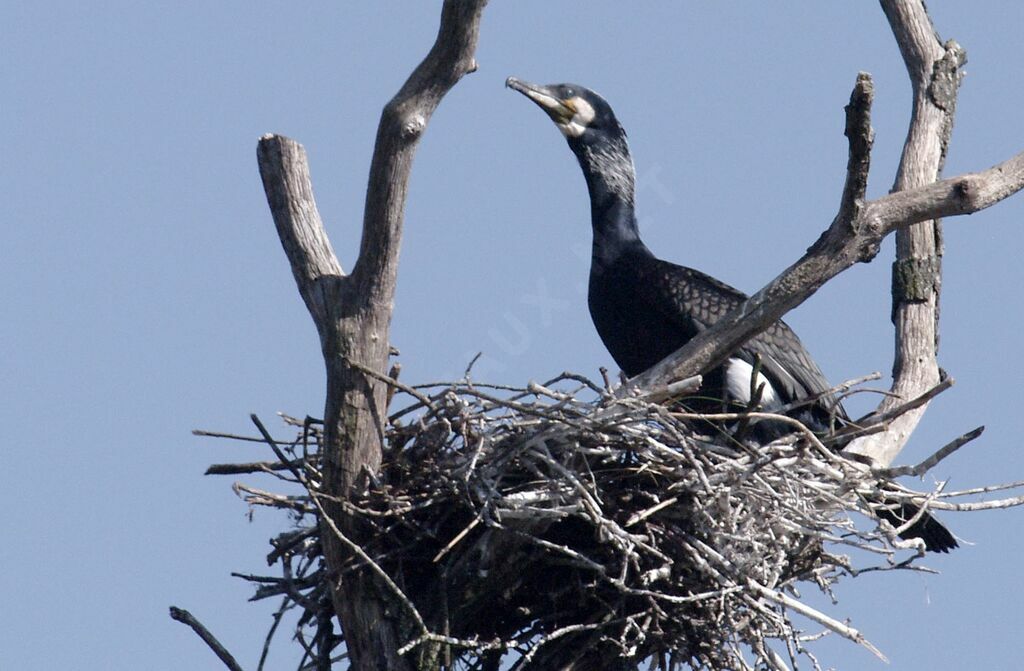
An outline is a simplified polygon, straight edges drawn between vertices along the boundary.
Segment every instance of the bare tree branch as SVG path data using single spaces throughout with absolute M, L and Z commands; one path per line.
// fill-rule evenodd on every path
M 878 228 L 878 238 L 883 237 L 911 222 L 916 223 L 940 217 L 967 215 L 983 210 L 1009 197 L 1024 188 L 1024 153 L 1020 153 L 1001 163 L 981 172 L 969 173 L 910 190 L 893 193 L 866 204 L 862 218 L 864 225 Z
M 870 154 L 874 138 L 874 132 L 871 126 L 870 113 L 874 95 L 874 87 L 870 75 L 862 72 L 858 76 L 850 101 L 846 108 L 846 125 L 845 132 L 849 145 L 849 154 L 846 179 L 837 218 L 843 221 L 853 221 L 865 202 L 870 164 Z
M 287 464 L 276 462 L 263 461 L 263 462 L 219 464 L 213 464 L 208 467 L 203 475 L 220 475 L 241 474 L 290 470 L 291 461 Z
M 441 99 L 464 75 L 476 69 L 474 56 L 485 0 L 445 0 L 435 45 L 382 112 L 368 182 L 360 250 L 351 275 L 345 276 L 333 252 L 316 208 L 303 149 L 291 139 L 269 135 L 260 140 L 258 158 L 269 205 L 299 290 L 318 329 L 327 372 L 327 388 L 324 419 L 323 493 L 340 502 L 380 467 L 388 387 L 379 378 L 365 373 L 369 369 L 383 375 L 387 370 L 390 323 L 408 181 L 417 144 Z M 354 669 L 409 669 L 412 663 L 397 653 L 401 643 L 395 617 L 374 585 L 374 576 L 357 572 L 334 584 L 334 604 L 343 626 Z M 333 534 L 325 533 L 324 553 L 331 571 L 337 573 L 350 552 Z M 327 510 L 346 534 L 353 534 L 341 505 L 331 504 Z
M 192 615 L 189 611 L 172 606 L 169 613 L 171 618 L 189 626 L 207 645 L 211 649 L 230 671 L 243 671 L 235 659 L 207 628 Z
M 487 0 L 446 1 L 443 7 L 439 32 L 433 47 L 395 96 L 384 108 L 379 124 L 366 194 L 362 239 L 358 260 L 353 271 L 363 301 L 368 302 L 392 295 L 397 271 L 398 251 L 409 177 L 415 149 L 434 111 L 445 94 L 466 74 L 474 72 L 477 67 L 474 57 L 482 12 Z
M 344 275 L 326 233 L 314 199 L 306 154 L 302 146 L 289 138 L 269 134 L 262 137 L 258 145 L 258 162 L 267 199 L 281 243 L 287 256 L 301 296 L 318 326 L 327 320 L 332 295 L 337 292 L 336 284 Z
M 910 476 L 921 477 L 942 460 L 963 446 L 979 437 L 984 432 L 984 426 L 979 426 L 948 443 L 925 460 L 914 466 L 905 466 L 893 468 L 876 469 L 874 472 L 882 477 L 891 478 L 910 475 Z
M 630 381 L 630 387 L 652 388 L 705 371 L 722 362 L 729 353 L 812 295 L 825 282 L 856 263 L 873 259 L 883 238 L 896 230 L 898 259 L 894 267 L 894 320 L 897 336 L 893 393 L 884 400 L 877 412 L 882 415 L 940 383 L 936 360 L 938 299 L 941 239 L 937 218 L 973 213 L 995 204 L 1024 188 L 1024 152 L 985 171 L 936 182 L 945 157 L 965 52 L 954 42 L 940 44 L 921 0 L 881 0 L 904 58 L 914 87 L 914 111 L 893 193 L 874 201 L 864 202 L 872 136 L 870 125 L 871 83 L 869 75 L 860 74 L 847 109 L 847 133 L 850 149 L 846 180 L 839 212 L 827 231 L 809 248 L 803 257 L 736 309 L 660 363 Z M 926 403 L 912 412 L 904 413 L 883 430 L 857 440 L 848 448 L 884 467 L 897 455 L 926 408 Z
M 857 263 L 872 260 L 885 236 L 900 227 L 937 217 L 971 214 L 991 206 L 1024 188 L 1024 152 L 985 171 L 963 175 L 924 187 L 892 194 L 864 204 L 853 222 L 837 218 L 829 229 L 808 250 L 804 256 L 737 308 L 657 365 L 630 380 L 630 385 L 646 389 L 692 375 L 720 363 L 729 353 L 808 298 L 831 278 Z

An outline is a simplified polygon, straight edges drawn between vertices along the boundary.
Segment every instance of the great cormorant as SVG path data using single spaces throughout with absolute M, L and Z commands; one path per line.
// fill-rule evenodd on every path
M 546 112 L 566 138 L 583 171 L 590 196 L 593 235 L 588 304 L 598 334 L 623 373 L 632 377 L 655 365 L 748 298 L 738 290 L 699 271 L 656 258 L 641 240 L 634 211 L 635 171 L 625 132 L 606 100 L 589 89 L 574 84 L 535 85 L 510 77 L 505 84 L 528 97 Z M 724 364 L 706 374 L 702 396 L 717 399 L 717 408 L 696 400 L 697 408 L 706 411 L 720 410 L 723 403 L 745 407 L 751 402 L 752 390 L 760 387 L 760 406 L 770 412 L 803 400 L 808 403 L 791 414 L 815 430 L 825 430 L 833 420 L 847 420 L 842 407 L 829 392 L 829 383 L 794 332 L 780 320 L 733 352 Z M 936 519 L 926 515 L 903 535 L 908 538 L 921 537 L 930 551 L 946 552 L 958 546 L 956 540 Z M 777 436 L 781 423 L 762 422 L 754 427 L 763 441 Z M 900 514 L 883 515 L 897 527 L 917 511 L 905 505 Z

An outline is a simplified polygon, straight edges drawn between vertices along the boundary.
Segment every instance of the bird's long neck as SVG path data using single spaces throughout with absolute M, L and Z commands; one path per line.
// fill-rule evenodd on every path
M 634 211 L 635 170 L 625 137 L 602 138 L 599 142 L 581 143 L 574 148 L 587 182 L 591 203 L 593 235 L 592 262 L 596 268 L 607 267 L 625 252 L 637 249 L 646 249 L 640 239 Z

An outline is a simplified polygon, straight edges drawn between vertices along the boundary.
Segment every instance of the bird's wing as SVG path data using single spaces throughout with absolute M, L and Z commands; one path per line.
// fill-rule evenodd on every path
M 678 322 L 689 330 L 701 331 L 713 324 L 748 297 L 742 292 L 712 277 L 693 269 L 680 266 L 655 258 L 637 268 L 640 274 L 638 289 L 644 301 L 653 309 L 666 318 Z
M 785 323 L 780 321 L 775 323 L 768 329 L 746 343 L 741 350 L 742 353 L 760 357 L 763 370 L 773 382 L 777 380 L 781 387 L 776 387 L 789 402 L 824 394 L 832 387 L 797 336 Z M 821 398 L 821 405 L 830 411 L 835 404 L 831 394 L 827 394 Z M 837 414 L 844 417 L 841 407 L 837 407 Z
M 704 330 L 748 298 L 744 293 L 714 278 L 695 270 L 656 259 L 645 270 L 641 290 L 647 302 L 667 318 L 677 320 L 681 328 Z M 752 364 L 755 358 L 760 357 L 762 370 L 786 403 L 821 394 L 830 389 L 830 385 L 797 336 L 784 322 L 779 321 L 743 345 L 734 355 Z M 822 399 L 822 406 L 831 407 L 835 402 L 830 397 Z

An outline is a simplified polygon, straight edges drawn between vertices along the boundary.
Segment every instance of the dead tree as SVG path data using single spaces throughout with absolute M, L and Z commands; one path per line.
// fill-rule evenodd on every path
M 269 134 L 259 141 L 258 159 L 270 209 L 299 290 L 319 332 L 328 377 L 318 482 L 307 482 L 322 520 L 321 533 L 335 611 L 342 626 L 352 669 L 406 670 L 438 667 L 436 648 L 410 654 L 409 640 L 433 641 L 419 612 L 375 562 L 367 562 L 375 570 L 345 571 L 346 562 L 364 545 L 348 502 L 364 494 L 382 465 L 389 389 L 398 385 L 388 376 L 389 330 L 407 186 L 416 147 L 442 97 L 464 75 L 475 70 L 474 53 L 485 0 L 445 0 L 438 36 L 433 48 L 382 113 L 368 183 L 359 256 L 350 274 L 343 273 L 318 216 L 303 148 L 288 138 Z M 1024 188 L 1024 153 L 985 171 L 937 182 L 949 142 L 964 52 L 955 42 L 940 43 L 920 0 L 881 0 L 907 66 L 914 91 L 914 111 L 893 193 L 873 201 L 865 200 L 872 139 L 870 112 L 873 91 L 870 75 L 859 75 L 846 114 L 850 148 L 847 176 L 836 218 L 804 256 L 739 308 L 663 362 L 630 382 L 631 388 L 656 389 L 719 364 L 731 350 L 795 307 L 838 273 L 877 254 L 881 239 L 896 231 L 898 256 L 894 269 L 893 310 L 896 329 L 895 396 L 878 409 L 879 416 L 913 398 L 926 396 L 914 411 L 885 424 L 885 431 L 866 437 L 852 449 L 887 467 L 902 447 L 926 406 L 927 392 L 940 382 L 936 357 L 940 248 L 939 217 L 974 213 Z M 790 598 L 756 581 L 754 597 L 797 609 Z M 781 662 L 762 650 L 771 667 L 778 669 Z M 608 659 L 606 668 L 621 668 L 624 662 Z M 860 634 L 849 628 L 842 634 L 859 641 Z M 656 506 L 635 519 L 655 514 Z
M 407 188 L 415 151 L 431 117 L 444 95 L 466 74 L 476 70 L 474 57 L 485 0 L 445 0 L 436 44 L 382 112 L 367 187 L 360 252 L 350 275 L 344 273 L 334 253 L 316 209 L 304 149 L 289 138 L 270 135 L 260 139 L 258 155 L 261 174 L 272 214 L 300 293 L 318 329 L 326 366 L 327 386 L 324 415 L 326 450 L 321 489 L 333 501 L 343 500 L 380 468 L 388 386 L 362 371 L 361 367 L 386 373 L 389 351 L 389 332 Z M 413 669 L 411 661 L 396 654 L 403 642 L 394 615 L 388 614 L 374 579 L 362 573 L 338 581 L 334 604 L 343 629 L 354 669 Z M 324 550 L 329 565 L 340 566 L 349 551 L 340 537 L 349 527 L 341 506 L 328 502 L 328 514 L 339 522 L 339 534 L 326 529 Z

